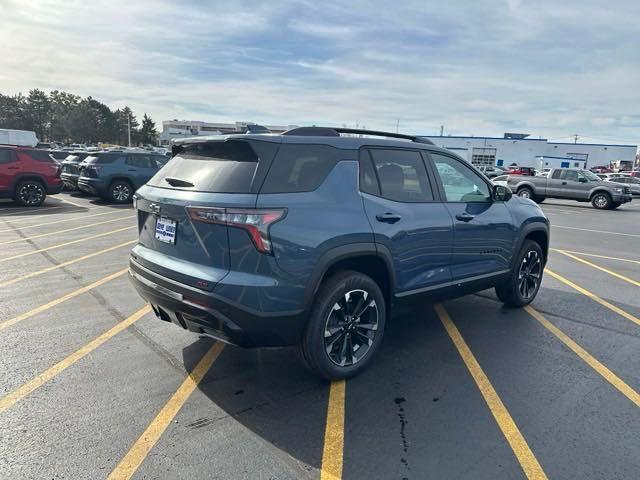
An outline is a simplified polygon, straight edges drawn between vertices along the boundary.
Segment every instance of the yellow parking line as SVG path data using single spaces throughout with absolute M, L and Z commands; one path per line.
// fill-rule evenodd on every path
M 206 374 L 224 348 L 224 344 L 216 342 L 206 353 L 149 425 L 108 477 L 108 480 L 126 480 L 130 479 L 142 463 L 168 426 Z
M 340 380 L 331 382 L 330 388 L 325 429 L 320 478 L 322 480 L 338 480 L 342 478 L 343 462 L 344 434 L 345 400 L 345 391 L 346 385 L 345 380 Z
M 575 227 L 565 226 L 553 224 L 553 228 L 558 228 L 575 230 L 582 231 L 605 234 L 625 236 L 636 237 L 640 238 L 640 235 L 636 234 L 632 234 L 619 232 L 615 232 L 602 230 L 588 229 Z
M 91 207 L 86 205 L 82 205 L 71 201 L 61 196 L 59 199 L 62 201 L 77 207 L 82 208 L 90 209 Z
M 31 213 L 37 213 L 38 211 L 45 210 L 51 210 L 56 209 L 67 208 L 64 206 L 48 206 L 44 207 L 40 207 L 30 208 L 27 210 L 22 211 L 18 212 L 4 213 L 0 215 L 2 216 L 10 216 Z
M 9 257 L 4 258 L 0 258 L 0 263 L 11 260 L 51 250 L 70 245 L 83 242 L 94 239 L 110 235 L 127 230 L 137 228 L 137 226 L 131 226 L 122 228 L 86 237 L 84 237 L 71 241 L 59 244 L 20 254 Z
M 120 212 L 118 210 L 111 210 L 111 211 L 88 215 L 83 215 L 79 217 L 71 218 L 67 218 L 59 220 L 37 224 L 22 226 L 19 225 L 9 229 L 0 230 L 0 233 L 11 232 L 18 230 L 23 230 L 28 228 L 32 228 L 49 225 L 56 224 L 78 220 L 82 220 L 88 218 L 107 215 Z
M 640 287 L 640 282 L 634 280 L 630 278 L 613 271 L 600 266 L 578 257 L 572 254 L 565 251 L 561 250 L 554 249 L 554 251 L 566 256 L 591 267 L 597 269 L 631 284 Z
M 31 237 L 21 238 L 3 242 L 0 242 L 0 245 L 12 244 L 14 243 L 36 239 L 52 235 L 57 235 L 59 234 L 97 226 L 110 223 L 116 222 L 122 220 L 133 218 L 135 216 L 129 215 L 127 216 L 119 217 L 115 219 L 99 222 L 94 223 L 71 228 L 32 236 Z
M 607 308 L 615 312 L 634 323 L 640 326 L 640 319 L 616 306 L 599 297 L 591 292 L 577 285 L 569 280 L 547 268 L 546 267 L 545 272 L 561 282 L 565 284 Z
M 150 306 L 146 305 L 135 313 L 100 335 L 64 359 L 57 363 L 17 389 L 8 394 L 0 399 L 0 414 L 44 384 L 81 359 L 103 344 L 109 339 L 137 321 L 151 310 Z
M 76 258 L 53 266 L 18 277 L 0 283 L 0 288 L 17 283 L 17 282 L 31 278 L 48 272 L 74 264 L 117 249 L 134 243 L 138 240 L 131 240 L 99 251 Z
M 569 253 L 578 255 L 604 259 L 619 261 L 631 263 L 640 264 L 640 260 L 636 260 L 623 258 L 619 257 L 614 257 L 602 255 L 583 252 L 577 251 L 568 250 L 564 249 L 562 250 L 551 248 L 550 250 L 559 252 L 561 251 Z
M 52 301 L 30 310 L 24 313 L 0 323 L 0 331 L 1 331 L 17 323 L 49 309 L 65 301 L 87 292 L 99 286 L 124 274 L 129 270 L 125 268 L 81 288 L 67 294 Z
M 633 389 L 594 357 L 548 320 L 539 312 L 530 306 L 525 306 L 524 309 L 541 324 L 552 333 L 570 349 L 599 374 L 619 391 L 633 402 L 636 406 L 640 407 L 640 394 Z
M 547 479 L 547 476 L 525 440 L 517 426 L 486 375 L 442 304 L 437 304 L 433 307 L 458 351 L 475 382 L 503 434 L 510 446 L 528 479 Z

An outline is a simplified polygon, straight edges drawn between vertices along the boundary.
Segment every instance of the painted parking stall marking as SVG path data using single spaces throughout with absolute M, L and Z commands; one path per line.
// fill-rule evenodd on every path
M 145 459 L 173 419 L 205 376 L 224 348 L 224 344 L 217 341 L 205 354 L 165 405 L 108 477 L 109 480 L 126 480 L 130 479 Z
M 463 360 L 502 432 L 519 462 L 527 478 L 531 480 L 542 480 L 548 478 L 505 406 L 486 375 L 442 304 L 437 304 L 433 307 Z
M 17 389 L 11 392 L 0 399 L 0 414 L 38 388 L 49 381 L 103 344 L 108 340 L 137 321 L 151 311 L 151 307 L 147 305 L 135 313 L 108 330 L 67 357 L 54 365 Z

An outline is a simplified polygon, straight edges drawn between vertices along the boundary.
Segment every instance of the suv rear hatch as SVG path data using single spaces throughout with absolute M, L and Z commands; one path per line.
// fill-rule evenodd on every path
M 231 267 L 228 226 L 234 222 L 252 221 L 259 189 L 278 146 L 276 142 L 241 140 L 222 137 L 218 140 L 188 144 L 175 148 L 175 156 L 134 196 L 138 212 L 139 244 L 132 250 L 133 258 L 144 267 L 178 282 L 209 291 L 228 273 Z M 233 241 L 234 251 L 241 252 L 245 246 L 260 240 L 248 232 L 240 243 Z

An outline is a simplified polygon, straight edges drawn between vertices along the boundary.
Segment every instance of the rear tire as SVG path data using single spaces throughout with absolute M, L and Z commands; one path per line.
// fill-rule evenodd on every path
M 517 195 L 524 198 L 534 199 L 534 194 L 530 187 L 522 187 L 517 191 Z
M 41 206 L 44 202 L 46 198 L 46 189 L 42 183 L 36 180 L 26 180 L 18 183 L 15 190 L 14 197 L 15 202 L 22 206 L 29 207 L 34 207 Z
M 124 180 L 116 180 L 109 185 L 108 199 L 114 203 L 122 204 L 131 202 L 134 193 L 132 185 L 128 181 Z
M 384 332 L 386 316 L 386 303 L 380 287 L 369 277 L 356 271 L 341 271 L 325 281 L 316 295 L 307 327 L 299 348 L 302 357 L 308 368 L 316 374 L 328 380 L 342 379 L 358 374 L 370 364 L 380 346 Z
M 609 194 L 605 192 L 598 192 L 592 197 L 591 202 L 594 208 L 599 209 L 609 209 L 612 205 L 612 200 Z
M 511 271 L 506 279 L 500 284 L 495 287 L 496 294 L 501 301 L 508 307 L 516 308 L 525 306 L 532 302 L 535 298 L 539 290 L 543 275 L 544 261 L 543 253 L 539 244 L 531 240 L 525 240 Z

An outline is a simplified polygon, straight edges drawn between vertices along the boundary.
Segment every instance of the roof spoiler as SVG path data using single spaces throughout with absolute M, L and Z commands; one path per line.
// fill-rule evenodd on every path
M 416 136 L 397 133 L 361 129 L 345 128 L 323 127 L 299 127 L 283 132 L 282 135 L 295 136 L 325 136 L 338 137 L 342 134 L 355 134 L 393 138 L 397 138 L 409 140 L 413 142 L 418 143 L 434 145 L 433 142 L 426 138 Z

